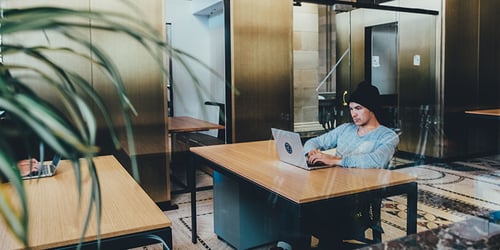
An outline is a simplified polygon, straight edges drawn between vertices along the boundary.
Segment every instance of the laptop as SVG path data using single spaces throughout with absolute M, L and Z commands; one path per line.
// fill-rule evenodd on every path
M 40 142 L 40 164 L 42 164 L 38 169 L 38 170 L 33 171 L 29 174 L 22 177 L 22 179 L 32 179 L 36 178 L 49 177 L 55 175 L 60 159 L 61 161 L 61 157 L 60 155 L 56 153 L 53 158 L 52 162 L 43 164 L 44 158 L 43 160 L 44 152 L 44 144 Z
M 61 158 L 59 154 L 55 154 L 52 160 L 52 162 L 41 165 L 38 170 L 33 171 L 29 174 L 22 177 L 22 179 L 32 179 L 37 178 L 48 177 L 53 176 L 56 172 L 59 162 Z
M 299 134 L 294 132 L 274 128 L 270 128 L 273 136 L 280 160 L 284 162 L 307 170 L 311 170 L 329 167 L 328 165 L 312 165 L 308 164 L 305 154 L 301 139 Z

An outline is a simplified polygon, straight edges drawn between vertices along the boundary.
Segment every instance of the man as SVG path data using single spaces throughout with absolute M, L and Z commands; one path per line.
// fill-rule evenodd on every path
M 332 165 L 346 167 L 369 168 L 383 168 L 387 167 L 394 153 L 399 140 L 398 136 L 393 130 L 381 125 L 377 117 L 380 113 L 381 108 L 379 91 L 376 87 L 367 82 L 361 82 L 355 92 L 349 97 L 349 106 L 350 112 L 353 122 L 341 125 L 327 133 L 307 141 L 304 146 L 307 153 L 309 163 L 313 163 L 321 162 L 327 165 Z M 336 148 L 336 155 L 330 155 L 320 151 Z
M 399 140 L 398 135 L 392 130 L 380 124 L 378 118 L 381 108 L 380 94 L 376 87 L 367 82 L 361 82 L 349 99 L 349 108 L 353 122 L 341 125 L 329 132 L 308 140 L 304 146 L 310 164 L 321 163 L 334 166 L 364 168 L 386 168 L 389 164 Z M 314 213 L 318 215 L 329 214 L 328 219 L 323 216 L 318 217 L 313 214 L 311 228 L 312 233 L 319 238 L 319 249 L 343 249 L 345 245 L 342 240 L 353 239 L 357 235 L 364 235 L 364 231 L 368 226 L 382 234 L 382 229 L 374 212 L 374 206 L 380 208 L 380 199 L 371 201 L 359 201 L 355 204 L 346 204 L 342 207 L 325 208 Z M 321 151 L 336 148 L 335 155 L 325 153 Z

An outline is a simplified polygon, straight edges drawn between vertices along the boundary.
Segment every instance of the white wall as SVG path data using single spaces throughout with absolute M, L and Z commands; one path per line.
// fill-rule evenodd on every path
M 211 74 L 211 86 L 210 93 L 212 93 L 212 100 L 218 102 L 225 103 L 225 85 L 224 81 L 225 63 L 225 42 L 224 33 L 224 15 L 222 12 L 209 18 L 210 36 L 210 64 L 213 68 L 219 75 Z
M 193 15 L 193 4 L 197 4 L 199 1 L 177 0 L 166 0 L 165 5 L 165 22 L 172 22 L 172 45 L 176 48 L 190 54 L 217 72 L 220 76 L 224 76 L 224 36 L 223 13 L 218 13 L 211 15 Z M 173 82 L 174 116 L 189 116 L 210 121 L 216 123 L 218 122 L 218 109 L 205 106 L 204 102 L 209 100 L 212 101 L 225 102 L 224 80 L 218 76 L 213 74 L 205 67 L 200 63 L 186 58 L 189 67 L 199 80 L 199 86 L 194 82 L 179 61 L 173 61 Z

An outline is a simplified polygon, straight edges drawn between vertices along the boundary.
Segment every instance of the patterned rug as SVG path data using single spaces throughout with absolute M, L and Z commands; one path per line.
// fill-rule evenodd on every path
M 213 231 L 213 205 L 212 190 L 208 190 L 197 192 L 197 212 L 198 234 L 197 236 L 198 244 L 191 244 L 191 224 L 190 201 L 189 194 L 176 195 L 172 200 L 179 208 L 175 210 L 164 211 L 172 222 L 173 245 L 175 250 L 188 249 L 233 249 L 223 241 L 219 240 Z
M 419 232 L 466 219 L 472 216 L 487 217 L 491 211 L 500 210 L 500 160 L 500 156 L 492 156 L 448 163 L 438 163 L 430 165 L 426 164 L 413 166 L 406 161 L 400 161 L 405 167 L 393 170 L 416 176 L 419 184 L 417 230 Z M 172 222 L 174 249 L 233 249 L 213 233 L 213 223 L 212 190 L 197 192 L 198 244 L 191 244 L 191 223 L 189 194 L 174 195 L 172 202 L 178 205 L 179 209 L 165 212 Z M 382 206 L 383 240 L 386 241 L 405 236 L 406 216 L 406 198 L 402 196 L 395 196 L 384 200 Z M 210 176 L 200 172 L 197 179 L 202 179 L 205 185 L 211 181 Z M 265 246 L 258 249 L 268 249 L 272 246 Z
M 467 161 L 460 161 L 448 163 L 438 163 L 431 165 L 421 165 L 393 170 L 416 176 L 418 181 L 418 222 L 417 231 L 419 232 L 466 219 L 472 216 L 487 218 L 490 212 L 500 209 L 500 163 L 500 156 L 471 159 Z M 383 240 L 388 240 L 400 237 L 405 235 L 406 201 L 405 196 L 399 196 L 386 199 L 383 203 L 382 216 L 384 231 Z

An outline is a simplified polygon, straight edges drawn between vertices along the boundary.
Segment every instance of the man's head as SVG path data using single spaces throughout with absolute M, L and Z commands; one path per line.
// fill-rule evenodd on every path
M 355 124 L 359 125 L 363 125 L 367 123 L 372 117 L 376 119 L 377 114 L 379 114 L 381 107 L 381 103 L 379 90 L 374 86 L 369 83 L 364 81 L 359 84 L 357 88 L 352 94 L 349 99 L 349 106 L 351 111 L 351 115 Z

